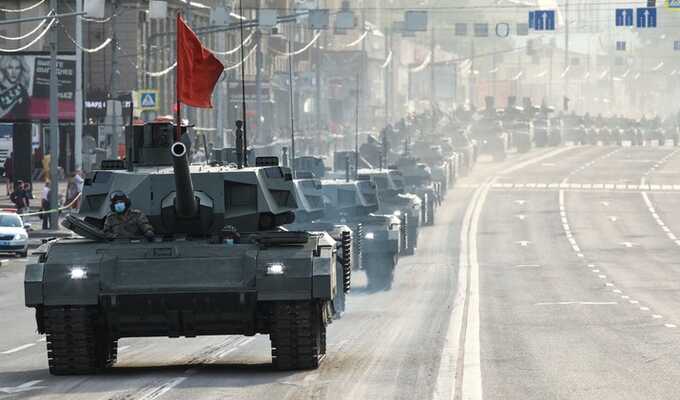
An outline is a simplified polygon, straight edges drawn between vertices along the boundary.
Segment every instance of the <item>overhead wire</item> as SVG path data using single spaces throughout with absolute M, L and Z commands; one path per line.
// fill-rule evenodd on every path
M 14 37 L 7 36 L 0 34 L 0 39 L 2 39 L 12 41 L 16 41 L 24 39 L 31 36 L 41 28 L 46 23 L 48 18 L 44 18 L 33 30 L 23 35 Z M 51 16 L 54 12 L 54 10 L 51 10 L 47 15 L 47 17 Z
M 112 36 L 106 39 L 99 45 L 93 48 L 86 48 L 82 46 L 82 44 L 76 42 L 76 40 L 74 39 L 63 25 L 60 25 L 65 34 L 70 41 L 79 49 L 84 52 L 92 54 L 100 51 L 107 47 L 113 40 Z
M 56 18 L 51 18 L 51 20 L 45 29 L 36 37 L 32 41 L 25 45 L 19 48 L 13 49 L 4 49 L 0 48 L 0 53 L 12 53 L 21 52 L 29 48 L 35 44 L 45 36 L 50 30 L 52 26 L 57 20 Z
M 284 52 L 277 50 L 273 48 L 270 48 L 270 50 L 280 56 L 286 56 L 284 57 L 295 56 L 301 54 L 307 50 L 313 45 L 314 45 L 319 38 L 321 34 L 321 32 L 317 32 L 310 42 L 308 43 L 302 48 L 296 51 L 290 52 Z
M 1 13 L 2 12 L 9 13 L 20 13 L 32 10 L 33 9 L 38 7 L 43 4 L 47 0 L 41 0 L 36 3 L 30 6 L 20 9 L 12 9 L 0 8 Z

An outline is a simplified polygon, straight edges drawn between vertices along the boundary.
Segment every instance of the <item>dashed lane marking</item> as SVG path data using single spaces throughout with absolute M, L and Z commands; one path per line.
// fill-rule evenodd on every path
M 564 305 L 617 305 L 619 302 L 604 302 L 584 301 L 564 301 L 560 302 L 543 302 L 533 304 L 536 306 Z

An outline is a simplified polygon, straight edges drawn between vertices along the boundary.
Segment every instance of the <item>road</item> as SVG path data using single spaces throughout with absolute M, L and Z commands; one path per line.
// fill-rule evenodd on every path
M 345 316 L 330 326 L 328 354 L 320 370 L 286 373 L 271 369 L 268 337 L 205 337 L 193 339 L 122 339 L 118 365 L 106 374 L 86 377 L 52 377 L 47 373 L 44 339 L 36 333 L 31 311 L 23 307 L 23 261 L 13 260 L 0 268 L 0 399 L 271 399 L 675 399 L 680 391 L 680 215 L 676 199 L 680 191 L 680 153 L 671 148 L 576 147 L 538 150 L 497 163 L 482 162 L 449 193 L 434 226 L 422 229 L 417 255 L 400 260 L 394 285 L 390 292 L 370 293 L 363 291 L 364 277 L 357 273 Z

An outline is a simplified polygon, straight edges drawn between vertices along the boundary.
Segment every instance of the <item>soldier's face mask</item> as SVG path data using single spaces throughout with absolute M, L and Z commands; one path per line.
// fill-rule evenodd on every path
M 126 208 L 126 204 L 123 202 L 118 202 L 114 204 L 114 209 L 116 213 L 121 214 L 125 212 Z

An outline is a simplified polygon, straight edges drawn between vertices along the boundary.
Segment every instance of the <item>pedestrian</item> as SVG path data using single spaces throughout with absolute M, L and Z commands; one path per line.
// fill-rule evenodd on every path
M 75 178 L 78 174 L 75 174 L 69 177 L 67 186 L 66 193 L 65 207 L 76 209 L 77 205 L 79 192 L 78 185 Z
M 10 200 L 14 203 L 17 210 L 17 213 L 21 214 L 28 211 L 30 206 L 30 197 L 26 189 L 26 185 L 21 180 L 16 183 L 15 189 L 10 195 Z
M 6 188 L 7 194 L 8 196 L 12 193 L 11 189 L 13 180 L 13 166 L 14 168 L 13 161 L 13 153 L 10 153 L 9 157 L 5 160 L 4 165 L 4 175 L 6 179 Z
M 41 200 L 41 207 L 40 211 L 43 212 L 40 216 L 42 220 L 42 229 L 50 229 L 51 225 L 50 216 L 47 212 L 50 208 L 49 198 L 50 190 L 50 182 L 45 182 L 42 193 Z

